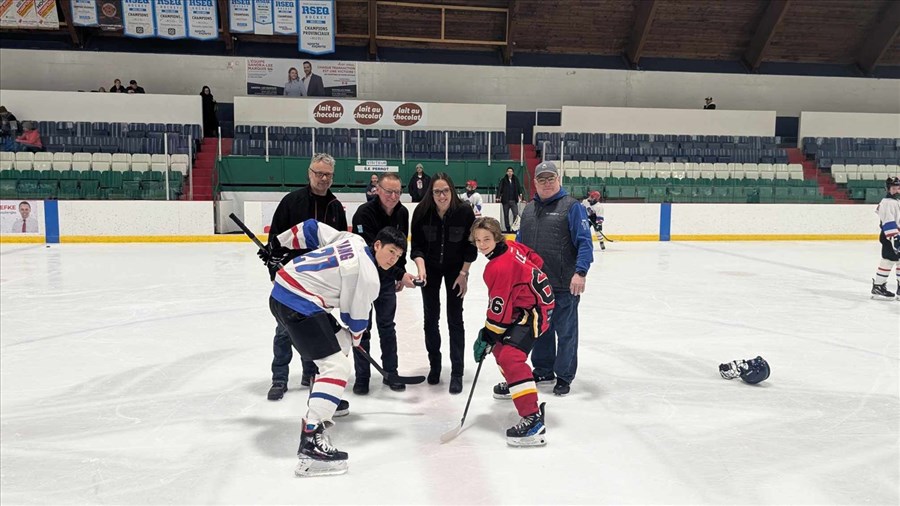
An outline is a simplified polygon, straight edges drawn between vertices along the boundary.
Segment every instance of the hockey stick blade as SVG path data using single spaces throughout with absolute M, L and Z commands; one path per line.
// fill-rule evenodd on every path
M 390 383 L 396 383 L 408 385 L 419 384 L 425 381 L 425 376 L 401 376 L 395 373 L 389 373 L 379 364 L 361 347 L 354 347 L 354 351 L 365 359 Z
M 477 381 L 480 374 L 481 368 L 484 362 L 484 357 L 479 363 L 470 390 L 466 405 L 459 425 L 453 429 L 442 434 L 440 439 L 442 444 L 449 442 L 458 436 L 462 431 L 467 415 Z
M 459 435 L 462 430 L 462 425 L 461 425 L 453 429 L 442 434 L 440 438 L 441 444 L 444 444 L 454 439 Z
M 229 217 L 242 231 L 246 235 L 261 249 L 265 249 L 265 246 L 249 229 L 234 213 L 230 213 Z
M 611 242 L 615 242 L 615 241 L 607 237 L 602 231 L 598 231 L 599 235 L 606 241 Z

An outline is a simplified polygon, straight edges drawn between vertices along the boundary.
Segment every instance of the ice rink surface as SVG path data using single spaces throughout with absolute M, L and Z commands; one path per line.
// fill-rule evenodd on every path
M 900 482 L 898 377 L 900 302 L 870 301 L 869 292 L 880 251 L 876 241 L 860 242 L 614 243 L 596 257 L 581 304 L 579 370 L 570 395 L 560 399 L 542 387 L 539 398 L 547 403 L 547 447 L 527 449 L 507 448 L 504 430 L 519 420 L 511 401 L 493 400 L 490 387 L 502 378 L 492 361 L 483 366 L 465 429 L 454 441 L 440 446 L 439 435 L 459 423 L 475 368 L 469 347 L 485 316 L 484 257 L 475 263 L 466 300 L 467 366 L 463 395 L 448 395 L 449 358 L 445 335 L 443 383 L 392 392 L 373 376 L 370 396 L 347 395 L 352 413 L 329 431 L 335 446 L 350 453 L 350 473 L 337 477 L 300 479 L 293 476 L 306 390 L 300 387 L 299 361 L 295 357 L 289 391 L 281 402 L 267 402 L 274 321 L 268 311 L 269 280 L 250 243 L 133 245 L 3 245 L 0 254 L 0 500 L 5 504 L 640 504 L 898 504 Z M 399 296 L 398 325 L 401 374 L 427 374 L 420 292 L 405 289 Z M 718 363 L 762 355 L 771 365 L 772 377 L 756 387 L 719 378 Z

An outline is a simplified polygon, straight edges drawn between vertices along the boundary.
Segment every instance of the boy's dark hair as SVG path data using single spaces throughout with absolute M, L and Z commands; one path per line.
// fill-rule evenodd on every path
M 397 227 L 389 226 L 381 229 L 377 234 L 374 241 L 381 241 L 382 246 L 393 245 L 405 251 L 407 244 L 407 239 L 403 233 Z

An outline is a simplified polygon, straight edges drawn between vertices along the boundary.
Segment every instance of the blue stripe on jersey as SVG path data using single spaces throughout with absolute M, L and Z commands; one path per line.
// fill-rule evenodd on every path
M 311 219 L 305 221 L 302 228 L 307 249 L 319 249 L 318 228 L 318 222 Z
M 275 282 L 271 295 L 274 299 L 280 302 L 286 306 L 303 315 L 307 316 L 322 312 L 324 312 L 324 309 L 312 302 L 291 292 Z
M 350 317 L 349 313 L 343 313 L 343 311 L 340 315 L 341 319 L 349 328 L 352 333 L 357 334 L 361 332 L 365 331 L 368 325 L 368 319 L 362 320 L 356 320 Z
M 316 398 L 321 398 L 334 403 L 335 405 L 339 405 L 340 399 L 336 397 L 323 392 L 313 392 L 309 394 L 309 399 Z
M 890 221 L 892 222 L 887 222 L 882 225 L 882 230 L 886 233 L 887 233 L 892 230 L 896 231 L 897 229 L 898 231 L 898 226 L 896 222 Z

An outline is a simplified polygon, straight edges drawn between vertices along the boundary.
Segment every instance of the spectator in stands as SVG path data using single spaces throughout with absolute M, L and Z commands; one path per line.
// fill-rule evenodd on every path
M 378 198 L 377 194 L 378 174 L 372 174 L 370 178 L 370 183 L 366 190 L 366 197 L 368 203 Z
M 428 189 L 430 182 L 430 177 L 424 173 L 424 166 L 420 163 L 415 166 L 415 173 L 410 180 L 408 186 L 408 192 L 411 197 L 413 203 L 420 202 L 423 198 Z
M 468 234 L 475 220 L 472 208 L 460 199 L 449 176 L 439 171 L 431 180 L 430 185 L 420 204 L 416 208 L 412 217 L 410 258 L 415 262 L 418 272 L 417 279 L 425 284 L 422 288 L 425 345 L 430 365 L 430 371 L 427 378 L 429 385 L 439 384 L 442 365 L 440 325 L 440 288 L 443 280 L 447 304 L 447 323 L 449 331 L 451 370 L 449 390 L 451 394 L 461 393 L 463 386 L 462 379 L 464 371 L 465 335 L 463 316 L 463 299 L 467 291 L 467 283 L 471 264 L 477 257 L 477 249 L 468 239 Z
M 0 135 L 5 136 L 15 136 L 17 128 L 14 128 L 13 122 L 17 122 L 16 116 L 7 110 L 4 106 L 0 106 Z
M 283 94 L 285 96 L 300 97 L 304 95 L 303 90 L 304 84 L 299 78 L 299 72 L 295 67 L 291 67 L 288 72 L 288 80 L 285 84 Z
M 558 170 L 553 162 L 547 161 L 536 166 L 534 181 L 537 195 L 523 210 L 517 241 L 533 249 L 544 260 L 543 272 L 549 277 L 556 303 L 549 330 L 536 340 L 532 353 L 532 363 L 534 367 L 534 378 L 537 383 L 547 383 L 557 379 L 553 394 L 561 396 L 568 394 L 577 369 L 578 325 L 578 305 L 585 286 L 585 279 L 593 259 L 593 247 L 588 219 L 585 208 L 562 188 Z
M 22 201 L 18 206 L 18 210 L 21 217 L 14 222 L 11 231 L 13 233 L 39 233 L 39 226 L 36 219 L 30 216 L 31 214 L 31 207 L 30 203 L 26 201 Z
M 314 156 L 308 169 L 309 184 L 305 187 L 288 193 L 280 202 L 273 216 L 269 234 L 269 244 L 276 244 L 275 239 L 279 234 L 308 219 L 314 219 L 340 231 L 348 231 L 346 215 L 342 204 L 330 190 L 334 178 L 335 160 L 329 154 L 319 153 Z M 291 340 L 286 328 L 279 324 L 276 327 L 273 346 L 274 356 L 271 367 L 272 373 L 272 385 L 266 398 L 273 401 L 281 399 L 287 390 L 289 366 L 293 354 Z M 312 378 L 316 373 L 316 366 L 312 360 L 303 362 L 301 386 L 309 386 Z M 309 252 L 309 250 L 290 250 L 290 255 L 284 258 L 282 264 Z M 278 269 L 270 269 L 270 279 L 273 279 Z
M 703 108 L 703 109 L 708 110 L 714 110 L 716 109 L 716 105 L 713 101 L 713 97 L 706 97 L 705 100 L 705 104 Z
M 102 86 L 98 88 L 97 92 L 104 92 L 104 93 L 108 91 L 103 87 Z
M 43 151 L 43 147 L 39 132 L 36 129 L 33 122 L 27 121 L 23 123 L 23 134 L 13 139 L 11 136 L 5 138 L 5 139 L 0 147 L 0 150 L 11 152 L 16 152 L 25 151 L 36 152 Z
M 312 73 L 312 67 L 311 62 L 305 61 L 303 64 L 304 73 L 303 82 L 304 96 L 327 96 L 321 76 Z
M 131 80 L 130 83 L 129 89 L 129 93 L 144 94 L 145 92 L 144 88 L 143 88 L 137 84 L 136 80 Z
M 110 93 L 126 93 L 126 88 L 124 87 L 119 79 L 115 79 L 114 81 L 114 85 L 109 90 Z
M 217 117 L 217 103 L 208 86 L 204 86 L 201 91 L 200 95 L 202 99 L 202 108 L 204 135 L 207 137 L 216 137 L 219 126 L 219 123 Z
M 506 176 L 501 179 L 498 185 L 497 199 L 502 205 L 503 218 L 505 229 L 505 233 L 511 233 L 512 229 L 511 225 L 518 217 L 518 203 L 523 200 L 522 196 L 523 192 L 522 186 L 514 173 L 513 167 L 508 167 L 506 171 Z M 512 214 L 512 221 L 510 221 L 510 211 Z

